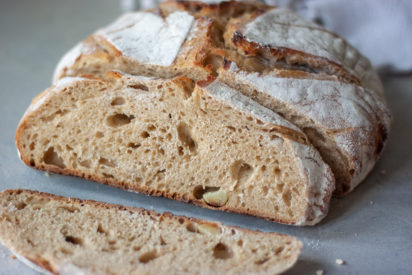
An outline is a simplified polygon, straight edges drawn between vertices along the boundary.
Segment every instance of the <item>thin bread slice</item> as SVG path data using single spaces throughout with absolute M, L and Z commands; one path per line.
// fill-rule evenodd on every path
M 290 268 L 297 261 L 302 245 L 295 237 L 273 233 L 267 233 L 226 226 L 216 223 L 164 213 L 160 214 L 152 211 L 93 201 L 68 198 L 26 190 L 7 190 L 0 193 L 0 239 L 13 253 L 53 274 L 278 274 Z
M 272 111 L 263 107 L 235 90 L 216 80 L 205 81 L 195 85 L 192 80 L 185 77 L 164 80 L 126 75 L 118 72 L 107 73 L 106 79 L 80 78 L 65 78 L 36 98 L 22 119 L 16 134 L 16 144 L 22 160 L 29 166 L 54 172 L 78 176 L 126 189 L 193 203 L 206 207 L 254 215 L 283 223 L 299 225 L 311 225 L 320 221 L 327 213 L 329 202 L 334 186 L 334 178 L 329 167 L 325 164 L 317 151 L 308 143 L 306 135 L 296 127 Z

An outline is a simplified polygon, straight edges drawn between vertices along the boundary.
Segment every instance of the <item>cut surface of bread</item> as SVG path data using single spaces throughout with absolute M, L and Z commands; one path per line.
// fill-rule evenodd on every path
M 65 78 L 36 98 L 17 129 L 16 143 L 22 159 L 26 164 L 44 170 L 83 177 L 127 189 L 194 203 L 206 207 L 249 214 L 284 223 L 299 225 L 311 225 L 317 223 L 326 215 L 331 194 L 334 188 L 334 178 L 329 168 L 309 142 L 305 134 L 280 116 L 217 80 L 202 81 L 196 86 L 190 78 L 180 77 L 169 80 L 127 75 L 111 71 L 104 79 L 82 78 Z
M 261 3 L 248 3 L 236 1 L 209 4 L 197 1 L 170 1 L 160 3 L 159 9 L 131 13 L 123 16 L 114 23 L 98 31 L 69 51 L 56 68 L 54 81 L 66 76 L 79 76 L 83 74 L 102 76 L 109 70 L 120 70 L 126 73 L 166 78 L 184 75 L 196 81 L 203 80 L 212 75 L 232 88 L 236 89 L 268 108 L 280 114 L 302 129 L 333 171 L 336 179 L 335 193 L 340 196 L 349 193 L 367 176 L 380 156 L 389 132 L 391 117 L 383 93 L 382 85 L 378 76 L 371 66 L 369 61 L 344 39 L 314 23 L 307 21 L 290 11 L 265 5 Z M 151 49 L 170 48 L 165 54 L 155 54 Z M 157 47 L 147 47 L 156 37 Z M 237 65 L 236 70 L 227 68 L 228 64 Z M 153 26 L 149 31 L 143 28 L 147 25 Z M 166 39 L 174 33 L 175 40 Z
M 302 245 L 295 237 L 273 233 L 267 233 L 226 226 L 221 224 L 164 213 L 160 214 L 151 211 L 100 202 L 68 198 L 26 190 L 7 190 L 0 193 L 0 241 L 14 253 L 45 270 L 54 274 L 270 274 L 279 274 L 290 268 L 297 261 Z
M 279 70 L 263 75 L 255 72 L 242 71 L 232 62 L 227 62 L 226 68 L 220 69 L 219 79 L 226 83 L 233 83 L 232 86 L 251 98 L 268 108 L 274 110 L 296 125 L 305 132 L 312 143 L 319 151 L 323 158 L 330 166 L 335 176 L 337 182 L 342 183 L 337 185 L 337 193 L 342 195 L 349 192 L 366 177 L 379 157 L 383 148 L 383 142 L 386 138 L 390 115 L 386 107 L 369 90 L 353 84 L 325 79 L 318 79 L 302 74 L 296 76 L 283 77 L 285 71 Z

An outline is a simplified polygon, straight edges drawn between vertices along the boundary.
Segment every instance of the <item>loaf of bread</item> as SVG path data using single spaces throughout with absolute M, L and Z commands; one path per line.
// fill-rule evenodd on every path
M 273 233 L 266 233 L 226 226 L 221 224 L 173 215 L 168 213 L 158 214 L 156 212 L 99 202 L 60 197 L 49 194 L 23 190 L 7 190 L 0 193 L 0 241 L 26 263 L 37 266 L 48 273 L 57 274 L 208 274 L 278 274 L 290 268 L 298 258 L 302 245 L 295 237 Z
M 206 207 L 254 215 L 283 223 L 299 225 L 311 225 L 317 223 L 326 215 L 334 184 L 333 174 L 301 130 L 277 114 L 217 80 L 200 81 L 195 85 L 192 79 L 183 76 L 170 79 L 126 75 L 119 72 L 109 72 L 103 78 L 89 77 L 66 77 L 37 97 L 26 113 L 17 130 L 16 143 L 22 159 L 26 164 L 37 168 L 58 173 L 79 176 L 126 189 L 193 203 Z
M 183 75 L 197 81 L 212 75 L 230 87 L 234 88 L 266 107 L 278 113 L 301 129 L 331 168 L 336 178 L 336 195 L 344 195 L 354 189 L 369 173 L 382 152 L 390 126 L 390 115 L 384 98 L 382 84 L 367 59 L 343 39 L 337 35 L 301 18 L 288 10 L 271 7 L 257 2 L 250 3 L 233 1 L 210 4 L 193 1 L 168 1 L 161 4 L 158 9 L 126 14 L 112 24 L 96 32 L 67 53 L 56 68 L 54 81 L 66 76 L 77 76 L 88 74 L 103 76 L 105 72 L 116 69 L 131 74 L 167 78 Z

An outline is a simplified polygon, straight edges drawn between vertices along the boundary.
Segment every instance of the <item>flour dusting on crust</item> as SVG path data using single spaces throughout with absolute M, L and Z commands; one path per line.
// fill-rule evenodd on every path
M 343 66 L 351 73 L 355 74 L 360 80 L 370 70 L 371 66 L 369 61 L 343 39 L 321 28 L 314 24 L 302 19 L 297 19 L 299 16 L 292 16 L 290 12 L 285 12 L 285 10 L 273 9 L 265 13 L 246 25 L 243 33 L 248 41 L 255 42 L 265 46 L 288 48 L 324 58 Z
M 153 64 L 151 65 L 169 66 L 173 63 L 180 49 L 190 30 L 195 18 L 186 12 L 177 11 L 171 14 L 165 19 L 159 16 L 149 12 L 139 12 L 127 14 L 111 25 L 97 33 L 104 37 L 120 51 L 125 56 L 133 58 L 143 63 Z
M 221 82 L 217 80 L 207 86 L 205 89 L 212 94 L 217 98 L 229 104 L 238 109 L 245 110 L 255 116 L 262 120 L 291 129 L 299 133 L 304 134 L 301 130 L 293 124 L 286 120 L 276 113 L 262 106 L 248 97 L 233 89 Z

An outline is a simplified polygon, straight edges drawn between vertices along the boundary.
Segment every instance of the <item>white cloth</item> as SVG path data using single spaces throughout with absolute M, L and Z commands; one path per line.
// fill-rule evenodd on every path
M 335 32 L 344 37 L 363 54 L 370 59 L 374 67 L 380 70 L 388 70 L 396 72 L 412 71 L 412 0 L 264 0 L 269 4 L 290 8 L 306 18 L 320 23 L 326 28 Z M 129 10 L 139 8 L 154 8 L 160 0 L 122 0 L 123 7 Z M 218 0 L 203 0 L 206 2 L 221 2 Z

